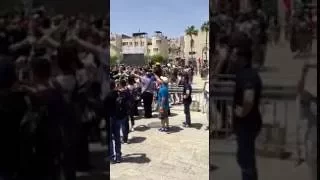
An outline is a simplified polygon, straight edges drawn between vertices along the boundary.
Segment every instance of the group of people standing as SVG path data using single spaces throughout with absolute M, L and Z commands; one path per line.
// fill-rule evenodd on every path
M 129 143 L 128 138 L 129 131 L 134 131 L 135 123 L 135 118 L 140 115 L 138 109 L 139 106 L 143 106 L 144 114 L 144 118 L 148 119 L 153 117 L 153 110 L 158 111 L 158 116 L 161 122 L 160 132 L 166 132 L 170 131 L 169 121 L 170 111 L 170 103 L 171 99 L 175 99 L 173 104 L 177 104 L 180 102 L 176 102 L 176 94 L 168 92 L 171 86 L 177 86 L 177 80 L 180 80 L 179 85 L 183 87 L 183 91 L 177 95 L 178 97 L 184 105 L 185 113 L 185 120 L 182 125 L 185 127 L 190 127 L 191 125 L 190 107 L 192 100 L 192 88 L 190 78 L 190 68 L 185 67 L 178 71 L 174 66 L 156 64 L 152 67 L 148 65 L 144 67 L 134 67 L 130 66 L 126 67 L 122 65 L 116 66 L 111 69 L 111 80 L 110 84 L 111 90 L 107 96 L 106 101 L 106 106 L 108 117 L 111 123 L 110 130 L 111 133 L 109 139 L 109 153 L 110 161 L 116 163 L 120 163 L 122 154 L 121 149 L 121 143 Z M 168 69 L 174 70 L 171 73 Z

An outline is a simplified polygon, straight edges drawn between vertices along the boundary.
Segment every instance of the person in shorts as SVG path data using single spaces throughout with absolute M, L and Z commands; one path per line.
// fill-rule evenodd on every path
M 159 117 L 161 120 L 161 127 L 159 130 L 159 131 L 164 132 L 168 131 L 169 127 L 169 120 L 168 116 L 169 106 L 169 99 L 168 82 L 168 78 L 164 77 L 162 77 L 160 78 L 162 83 L 161 84 L 158 95 L 159 113 Z

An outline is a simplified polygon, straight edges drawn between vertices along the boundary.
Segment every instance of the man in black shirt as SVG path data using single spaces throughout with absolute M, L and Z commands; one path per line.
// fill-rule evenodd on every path
M 259 110 L 259 106 L 262 88 L 262 83 L 259 75 L 256 71 L 251 68 L 251 64 L 252 52 L 250 46 L 244 47 L 235 47 L 233 52 L 236 54 L 235 62 L 236 72 L 236 86 L 234 96 L 234 110 L 235 114 L 234 123 L 234 131 L 237 137 L 237 143 L 238 147 L 237 156 L 237 160 L 240 166 L 242 173 L 242 180 L 257 180 L 258 178 L 256 166 L 255 153 L 255 141 L 260 131 L 262 123 L 261 115 Z
M 104 106 L 106 109 L 106 120 L 109 120 L 110 128 L 108 128 L 109 130 L 109 153 L 111 162 L 115 162 L 120 163 L 121 161 L 121 142 L 120 131 L 121 127 L 125 127 L 124 125 L 128 118 L 128 114 L 124 112 L 121 113 L 121 112 L 123 108 L 121 107 L 120 107 L 122 103 L 120 101 L 128 102 L 128 98 L 126 95 L 126 89 L 122 86 L 118 89 L 116 89 L 115 81 L 111 81 L 110 84 L 110 88 L 111 90 L 107 95 L 104 102 Z M 125 131 L 124 136 L 126 136 L 127 135 Z
M 191 94 L 192 92 L 192 88 L 189 79 L 189 75 L 187 74 L 185 74 L 183 80 L 184 84 L 183 91 L 183 97 L 184 111 L 186 118 L 184 123 L 183 124 L 184 127 L 190 127 L 191 125 L 190 107 L 190 106 L 192 102 Z

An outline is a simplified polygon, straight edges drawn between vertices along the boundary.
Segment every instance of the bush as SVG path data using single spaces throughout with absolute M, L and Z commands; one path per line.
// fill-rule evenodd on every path
M 160 64 L 164 63 L 165 60 L 163 56 L 159 55 L 154 55 L 151 57 L 151 61 L 154 65 L 156 63 L 160 63 Z
M 119 57 L 115 55 L 112 55 L 110 58 L 110 65 L 116 65 L 117 63 L 117 59 L 118 61 Z

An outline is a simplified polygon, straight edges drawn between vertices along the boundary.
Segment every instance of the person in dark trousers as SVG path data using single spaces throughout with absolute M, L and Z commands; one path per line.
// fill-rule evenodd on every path
M 261 115 L 259 109 L 260 100 L 262 88 L 262 83 L 259 74 L 253 69 L 251 64 L 252 54 L 252 50 L 248 47 L 252 46 L 239 47 L 239 46 L 234 49 L 233 54 L 234 52 L 236 56 L 235 61 L 236 73 L 236 77 L 235 82 L 236 84 L 234 96 L 234 110 L 235 116 L 233 124 L 234 124 L 234 132 L 237 138 L 237 144 L 238 148 L 237 153 L 237 160 L 242 172 L 242 180 L 257 180 L 258 178 L 257 170 L 256 166 L 255 147 L 255 141 L 261 129 L 262 124 L 262 120 Z M 249 39 L 245 39 L 242 41 L 250 41 Z
M 134 118 L 135 114 L 138 114 L 138 101 L 136 100 L 137 98 L 137 91 L 135 89 L 135 80 L 133 76 L 129 76 L 128 81 L 128 85 L 127 87 L 130 93 L 130 98 L 131 96 L 130 101 L 131 99 L 130 103 L 131 105 L 130 112 L 130 116 L 129 114 L 131 125 L 131 131 L 134 131 L 135 120 Z M 128 124 L 129 126 L 129 123 Z M 129 130 L 129 127 L 128 128 Z
M 107 143 L 109 143 L 109 149 L 108 149 L 111 162 L 115 162 L 115 157 L 116 155 L 121 156 L 121 139 L 120 135 L 121 123 L 122 122 L 116 121 L 116 109 L 115 105 L 116 103 L 116 99 L 118 95 L 118 94 L 115 83 L 112 79 L 110 82 L 110 91 L 107 95 L 104 101 L 104 106 L 106 110 L 106 118 L 104 119 L 109 120 L 107 127 L 109 124 L 108 133 L 109 133 Z
M 129 89 L 128 90 L 126 80 L 122 79 L 120 81 L 120 85 L 118 90 L 120 91 L 119 93 L 124 96 L 125 110 L 121 115 L 126 115 L 126 117 L 121 126 L 122 134 L 123 135 L 122 140 L 123 143 L 128 143 L 129 125 L 129 119 L 131 108 L 131 97 Z
M 152 105 L 155 88 L 155 83 L 152 79 L 152 73 L 148 72 L 147 71 L 145 76 L 134 75 L 140 78 L 141 83 L 142 87 L 142 93 L 141 97 L 143 101 L 144 106 L 145 118 L 152 118 Z
M 192 92 L 192 87 L 189 80 L 189 75 L 187 74 L 185 74 L 183 78 L 184 83 L 183 88 L 183 100 L 184 108 L 185 118 L 185 122 L 183 124 L 184 127 L 190 127 L 191 125 L 190 104 L 191 106 L 192 100 L 191 96 Z
M 110 91 L 107 95 L 104 101 L 104 106 L 106 109 L 106 119 L 109 120 L 109 151 L 110 161 L 113 163 L 120 163 L 121 161 L 121 141 L 120 132 L 121 128 L 128 117 L 128 113 L 126 113 L 126 107 L 125 103 L 128 99 L 127 100 L 125 89 L 123 88 L 116 89 L 115 81 L 111 81 L 110 84 Z

